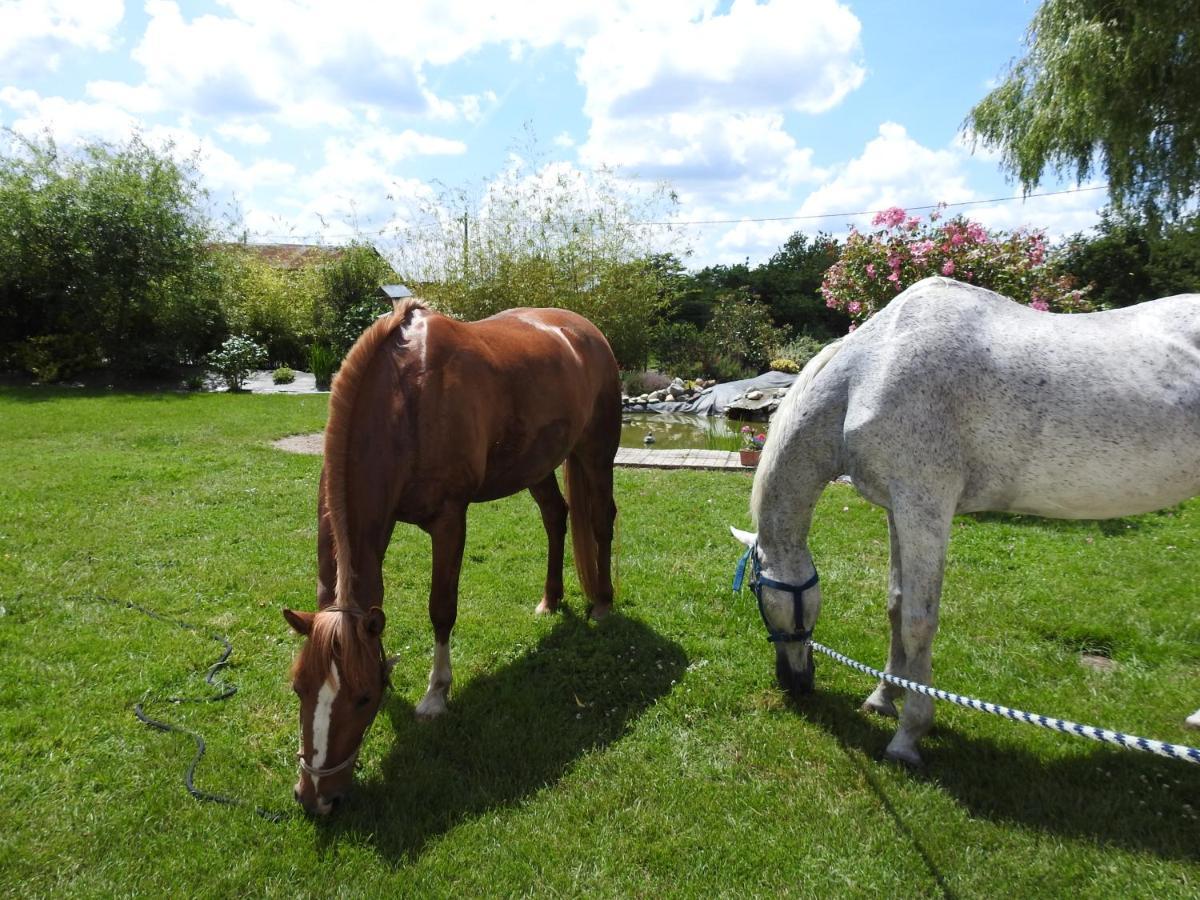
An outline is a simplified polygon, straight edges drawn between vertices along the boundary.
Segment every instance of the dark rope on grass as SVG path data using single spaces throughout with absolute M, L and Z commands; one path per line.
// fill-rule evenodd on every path
M 191 737 L 195 745 L 195 753 L 183 777 L 186 790 L 197 801 L 252 809 L 257 816 L 277 824 L 286 818 L 286 813 L 270 811 L 237 798 L 197 788 L 194 782 L 195 772 L 206 752 L 206 743 L 201 735 L 182 726 L 153 718 L 146 714 L 143 706 L 152 700 L 148 691 L 133 707 L 134 714 L 139 721 L 152 728 L 167 733 L 180 733 Z M 225 682 L 216 676 L 226 666 L 234 648 L 226 636 L 210 633 L 208 638 L 221 644 L 223 648 L 221 655 L 206 671 L 205 682 L 218 692 L 210 696 L 197 698 L 169 697 L 159 701 L 173 704 L 221 702 L 237 694 L 237 686 Z M 130 601 L 119 601 L 106 597 L 96 597 L 102 602 L 138 612 L 148 617 L 197 634 L 201 634 L 200 627 L 184 621 L 174 619 Z

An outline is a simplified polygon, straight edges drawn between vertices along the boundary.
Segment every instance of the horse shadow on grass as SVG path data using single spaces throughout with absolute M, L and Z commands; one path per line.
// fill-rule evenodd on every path
M 416 721 L 411 704 L 393 697 L 382 713 L 390 717 L 392 747 L 380 767 L 379 775 L 359 785 L 338 814 L 321 826 L 320 843 L 333 844 L 345 832 L 360 835 L 374 844 L 380 856 L 397 865 L 416 857 L 430 840 L 491 809 L 510 806 L 560 779 L 580 756 L 618 741 L 647 709 L 670 691 L 686 670 L 687 658 L 680 646 L 618 612 L 595 624 L 565 610 L 557 624 L 532 650 L 495 671 L 476 677 L 453 692 L 448 712 L 432 722 Z
M 961 725 L 954 728 L 936 725 L 922 743 L 923 769 L 910 771 L 913 778 L 928 782 L 954 798 L 972 817 L 1036 829 L 1044 833 L 1152 853 L 1164 859 L 1199 861 L 1200 853 L 1200 768 L 1186 763 L 1096 744 L 1080 755 L 1048 761 L 1031 752 L 970 735 Z M 896 727 L 893 720 L 862 712 L 859 707 L 867 692 L 855 694 L 819 689 L 793 706 L 797 713 L 827 731 L 846 748 L 879 760 Z M 894 815 L 904 818 L 903 801 L 881 798 Z M 869 773 L 864 773 L 877 791 L 883 790 Z M 1060 740 L 1090 743 L 1063 734 Z M 1011 722 L 1013 729 L 1029 727 Z

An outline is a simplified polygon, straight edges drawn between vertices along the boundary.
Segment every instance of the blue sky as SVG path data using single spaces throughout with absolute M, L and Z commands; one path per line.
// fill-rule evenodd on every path
M 214 206 L 254 240 L 338 242 L 359 231 L 388 253 L 419 208 L 437 204 L 441 186 L 473 188 L 495 179 L 522 154 L 526 166 L 584 181 L 597 166 L 612 166 L 636 191 L 665 180 L 680 198 L 668 215 L 680 225 L 661 237 L 692 266 L 768 259 L 793 231 L 844 233 L 855 211 L 1003 198 L 1020 194 L 988 152 L 972 151 L 960 132 L 965 116 L 1021 52 L 1024 30 L 1037 5 L 1032 2 L 755 0 L 490 0 L 338 0 L 147 0 L 0 0 L 0 125 L 22 133 L 50 132 L 62 145 L 91 140 L 121 141 L 136 130 L 155 146 L 169 140 L 180 155 L 196 154 Z M 991 228 L 1036 227 L 1058 237 L 1092 225 L 1105 192 L 1093 190 L 1017 201 L 975 204 L 962 209 Z M 1075 187 L 1050 177 L 1042 191 Z

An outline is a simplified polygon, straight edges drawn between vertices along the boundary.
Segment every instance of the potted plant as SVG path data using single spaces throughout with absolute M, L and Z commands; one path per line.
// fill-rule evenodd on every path
M 740 461 L 743 466 L 754 467 L 758 464 L 766 438 L 765 427 L 763 432 L 756 433 L 750 425 L 743 425 L 741 429 L 742 444 L 740 451 Z

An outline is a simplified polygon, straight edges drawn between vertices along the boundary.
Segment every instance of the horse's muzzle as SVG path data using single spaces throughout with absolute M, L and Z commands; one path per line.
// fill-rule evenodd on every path
M 776 644 L 776 678 L 780 687 L 796 700 L 813 692 L 815 680 L 815 663 L 811 647 L 807 651 L 807 662 L 804 668 L 800 670 L 793 669 L 786 649 L 783 644 Z

